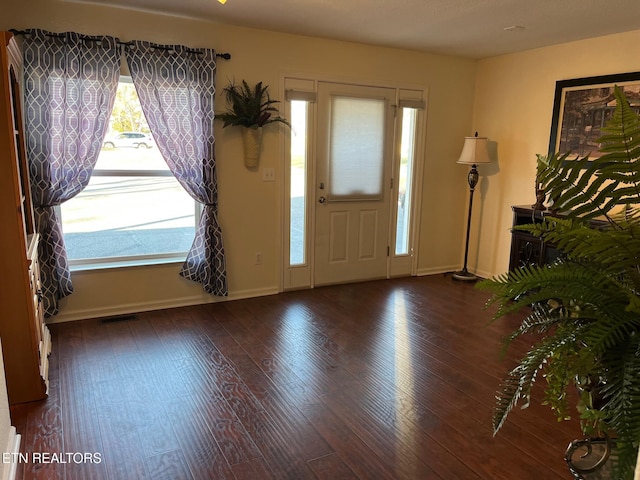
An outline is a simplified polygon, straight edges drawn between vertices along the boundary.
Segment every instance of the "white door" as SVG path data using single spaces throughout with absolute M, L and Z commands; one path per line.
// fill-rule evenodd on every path
M 355 86 L 320 82 L 318 86 L 318 125 L 315 230 L 315 285 L 329 284 L 387 277 L 390 231 L 391 201 L 391 176 L 393 153 L 393 128 L 394 120 L 392 107 L 396 92 L 389 88 Z

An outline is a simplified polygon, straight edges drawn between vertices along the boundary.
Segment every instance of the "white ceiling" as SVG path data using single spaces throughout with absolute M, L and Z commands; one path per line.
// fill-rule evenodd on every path
M 216 0 L 71 0 L 208 20 L 214 22 L 298 34 L 475 58 L 481 58 L 531 49 L 581 39 L 640 29 L 640 0 L 228 0 L 224 6 Z

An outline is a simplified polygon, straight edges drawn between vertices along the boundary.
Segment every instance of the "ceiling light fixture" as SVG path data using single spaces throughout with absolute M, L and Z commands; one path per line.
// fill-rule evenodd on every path
M 217 0 L 220 2 L 218 3 L 225 4 L 226 2 L 226 0 Z

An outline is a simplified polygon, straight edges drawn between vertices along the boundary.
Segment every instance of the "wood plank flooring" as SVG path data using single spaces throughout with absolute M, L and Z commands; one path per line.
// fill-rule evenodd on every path
M 50 373 L 50 397 L 45 401 L 11 407 L 12 420 L 22 437 L 21 449 L 28 460 L 19 464 L 18 479 L 124 479 L 128 480 L 231 479 L 376 479 L 492 479 L 517 480 L 571 479 L 562 457 L 569 441 L 581 437 L 577 421 L 558 423 L 549 410 L 536 404 L 525 410 L 513 412 L 503 430 L 494 439 L 490 424 L 495 391 L 503 374 L 526 345 L 518 342 L 505 360 L 499 357 L 500 340 L 518 322 L 516 317 L 486 327 L 490 312 L 483 309 L 488 294 L 442 275 L 320 288 L 252 299 L 141 313 L 131 320 L 107 323 L 96 320 L 51 325 L 53 340 Z M 33 453 L 58 454 L 58 461 L 33 462 Z

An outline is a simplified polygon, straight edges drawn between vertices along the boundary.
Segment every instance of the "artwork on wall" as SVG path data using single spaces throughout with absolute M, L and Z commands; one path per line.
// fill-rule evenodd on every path
M 634 110 L 640 112 L 640 72 L 627 73 L 590 77 L 558 81 L 556 85 L 549 149 L 549 153 L 570 153 L 569 160 L 588 155 L 592 158 L 596 158 L 601 155 L 598 150 L 599 146 L 597 140 L 601 135 L 600 130 L 610 117 L 615 107 L 614 88 L 615 84 L 622 87 L 626 96 Z

